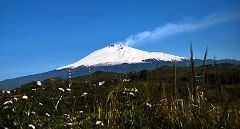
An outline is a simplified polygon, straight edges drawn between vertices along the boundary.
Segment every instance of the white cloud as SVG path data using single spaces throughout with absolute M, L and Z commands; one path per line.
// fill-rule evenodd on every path
M 207 16 L 198 21 L 196 21 L 185 23 L 169 23 L 163 26 L 160 26 L 156 28 L 151 31 L 145 31 L 137 33 L 138 34 L 131 35 L 126 39 L 122 41 L 119 41 L 122 43 L 130 46 L 134 45 L 138 43 L 145 43 L 149 41 L 153 41 L 162 39 L 176 34 L 193 31 L 205 28 L 221 23 L 238 19 L 240 18 L 240 13 L 236 12 L 230 12 L 226 13 L 215 13 Z

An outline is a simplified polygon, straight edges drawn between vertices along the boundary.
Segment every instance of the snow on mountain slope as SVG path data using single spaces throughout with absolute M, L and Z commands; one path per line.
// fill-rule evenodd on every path
M 125 63 L 140 63 L 147 59 L 153 59 L 165 61 L 174 61 L 172 60 L 180 61 L 183 59 L 185 59 L 185 57 L 176 56 L 159 52 L 148 52 L 140 50 L 133 48 L 120 44 L 115 44 L 117 45 L 110 45 L 106 47 L 95 51 L 90 54 L 84 58 L 72 64 L 61 67 L 56 70 L 58 70 L 66 68 L 76 68 L 80 66 L 84 66 L 103 65 L 113 65 Z

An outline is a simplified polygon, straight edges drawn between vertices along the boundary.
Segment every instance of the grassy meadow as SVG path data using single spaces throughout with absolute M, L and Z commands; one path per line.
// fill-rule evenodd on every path
M 33 82 L 16 89 L 7 91 L 1 91 L 0 96 L 0 128 L 17 129 L 37 128 L 50 129 L 63 129 L 71 128 L 76 129 L 80 128 L 85 129 L 97 128 L 124 129 L 162 129 L 175 128 L 190 129 L 197 128 L 208 129 L 221 128 L 228 129 L 230 128 L 235 129 L 240 128 L 240 65 L 228 64 L 220 64 L 204 65 L 195 68 L 193 58 L 187 67 L 170 67 L 166 66 L 162 67 L 157 67 L 153 70 L 144 70 L 139 72 L 123 73 L 97 72 L 87 76 L 76 77 L 71 79 L 54 78 L 43 81 Z

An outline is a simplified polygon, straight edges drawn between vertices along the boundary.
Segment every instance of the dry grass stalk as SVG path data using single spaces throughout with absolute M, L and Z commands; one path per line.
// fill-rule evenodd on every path
M 205 82 L 205 73 L 206 69 L 205 71 L 207 57 L 208 48 L 207 47 L 204 55 L 203 65 L 202 74 L 202 85 L 204 88 Z
M 194 59 L 193 55 L 192 44 L 190 41 L 190 47 L 191 59 L 191 63 L 192 77 L 192 86 L 193 92 L 192 91 L 193 94 L 193 98 L 195 102 L 196 99 L 196 81 L 195 70 L 194 61 L 193 57 Z

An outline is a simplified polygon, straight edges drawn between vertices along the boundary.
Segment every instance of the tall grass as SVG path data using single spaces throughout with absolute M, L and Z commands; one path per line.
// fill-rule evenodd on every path
M 203 63 L 202 68 L 203 66 L 202 71 L 202 85 L 204 88 L 205 84 L 205 75 L 206 69 L 206 65 L 207 55 L 208 49 L 207 47 L 204 55 Z
M 191 92 L 193 95 L 193 101 L 196 101 L 196 96 L 197 98 L 196 93 L 196 77 L 195 72 L 194 57 L 192 48 L 192 44 L 190 41 L 190 49 L 191 59 L 190 57 L 191 61 L 191 67 L 192 79 L 191 77 L 192 83 L 191 88 L 192 92 Z

